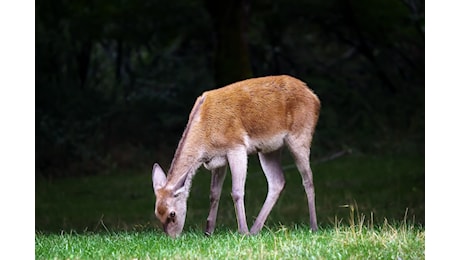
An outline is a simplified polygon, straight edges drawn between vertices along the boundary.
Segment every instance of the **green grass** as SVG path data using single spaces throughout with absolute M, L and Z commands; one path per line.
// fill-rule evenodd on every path
M 425 234 L 423 230 L 410 225 L 394 226 L 386 224 L 379 228 L 371 228 L 367 226 L 355 227 L 341 226 L 325 229 L 315 233 L 310 232 L 308 227 L 281 227 L 271 230 L 265 230 L 257 236 L 242 236 L 234 231 L 222 230 L 211 237 L 205 237 L 200 230 L 193 230 L 186 233 L 178 239 L 174 240 L 167 237 L 157 231 L 96 233 L 80 234 L 73 233 L 46 235 L 38 233 L 35 240 L 36 259 L 69 258 L 97 259 L 104 258 L 134 259 L 299 259 L 424 259 L 424 242 Z
M 424 215 L 424 158 L 420 156 L 374 156 L 350 155 L 331 161 L 313 164 L 319 232 L 311 233 L 308 227 L 308 212 L 306 198 L 298 173 L 287 155 L 285 164 L 286 187 L 270 215 L 260 235 L 252 237 L 242 236 L 237 233 L 235 214 L 230 194 L 231 181 L 228 175 L 225 183 L 218 215 L 216 234 L 208 239 L 202 233 L 209 207 L 209 174 L 205 171 L 198 172 L 194 180 L 188 205 L 187 218 L 183 235 L 174 241 L 163 234 L 153 215 L 154 199 L 151 183 L 150 169 L 90 177 L 47 180 L 36 178 L 35 243 L 36 258 L 166 258 L 278 258 L 359 259 L 363 258 L 380 259 L 424 259 L 425 246 Z M 249 226 L 253 222 L 264 201 L 267 189 L 265 179 L 256 158 L 251 157 L 245 198 Z

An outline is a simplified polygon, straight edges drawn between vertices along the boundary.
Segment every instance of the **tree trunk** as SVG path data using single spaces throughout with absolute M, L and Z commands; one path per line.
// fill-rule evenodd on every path
M 76 55 L 78 74 L 80 86 L 81 89 L 85 88 L 85 85 L 87 80 L 88 72 L 90 64 L 92 47 L 92 41 L 90 40 L 85 40 L 81 42 Z
M 206 7 L 213 21 L 217 44 L 215 56 L 215 80 L 218 87 L 226 85 L 244 79 L 250 78 L 252 75 L 247 39 L 247 34 L 249 6 L 246 0 L 225 0 L 221 1 L 209 0 L 205 0 Z

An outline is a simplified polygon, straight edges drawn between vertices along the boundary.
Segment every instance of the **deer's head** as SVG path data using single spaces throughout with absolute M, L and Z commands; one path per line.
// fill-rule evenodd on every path
M 152 172 L 152 179 L 154 192 L 156 197 L 155 212 L 156 217 L 159 219 L 163 226 L 163 230 L 171 237 L 176 238 L 181 234 L 184 226 L 186 216 L 187 204 L 187 196 L 185 186 L 186 175 L 181 178 L 178 183 L 171 184 L 167 183 L 166 175 L 162 169 L 158 164 L 154 164 Z

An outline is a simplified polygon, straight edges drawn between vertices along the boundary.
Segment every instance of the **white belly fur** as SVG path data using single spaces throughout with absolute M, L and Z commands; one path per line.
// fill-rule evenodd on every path
M 274 136 L 270 138 L 258 139 L 252 139 L 246 136 L 244 140 L 245 140 L 245 145 L 247 154 L 259 153 L 266 153 L 274 151 L 280 149 L 284 144 L 284 139 L 287 134 L 279 134 Z M 215 155 L 203 162 L 204 167 L 209 170 L 215 169 L 226 165 L 227 161 L 226 154 L 221 154 L 219 155 Z
M 257 152 L 266 153 L 271 152 L 277 150 L 283 146 L 284 144 L 284 139 L 286 135 L 286 134 L 282 133 L 274 136 L 270 138 L 258 139 L 251 139 L 250 137 L 246 137 L 245 139 L 245 143 L 248 155 L 249 154 L 255 153 Z

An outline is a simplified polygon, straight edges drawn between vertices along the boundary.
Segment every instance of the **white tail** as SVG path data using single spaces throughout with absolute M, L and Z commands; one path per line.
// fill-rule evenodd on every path
M 320 108 L 320 102 L 316 95 L 301 81 L 292 77 L 284 75 L 250 79 L 235 83 L 222 88 L 203 93 L 197 100 L 190 114 L 188 123 L 179 144 L 167 176 L 158 164 L 153 165 L 152 180 L 156 199 L 155 214 L 162 224 L 165 232 L 172 237 L 177 237 L 182 231 L 185 222 L 187 202 L 193 176 L 202 164 L 212 172 L 210 199 L 211 204 L 205 233 L 209 235 L 214 232 L 219 201 L 228 163 L 231 169 L 232 183 L 232 197 L 234 201 L 239 233 L 249 234 L 245 213 L 244 196 L 248 154 L 258 153 L 262 167 L 268 183 L 268 192 L 266 200 L 249 233 L 255 234 L 260 231 L 284 187 L 285 181 L 281 165 L 281 147 L 286 144 L 292 154 L 302 178 L 308 201 L 310 218 L 310 226 L 312 230 L 317 230 L 314 189 L 312 172 L 310 166 L 310 147 Z

